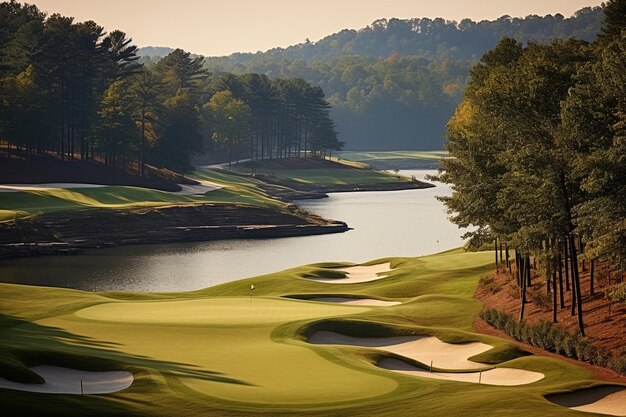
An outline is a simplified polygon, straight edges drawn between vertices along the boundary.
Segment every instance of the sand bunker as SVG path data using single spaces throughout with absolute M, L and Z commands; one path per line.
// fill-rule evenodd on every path
M 219 184 L 208 181 L 200 180 L 200 184 L 194 185 L 189 185 L 179 184 L 183 190 L 174 193 L 172 194 L 185 195 L 203 195 L 207 192 L 223 188 L 223 186 Z
M 622 386 L 602 386 L 568 393 L 551 395 L 545 397 L 550 401 L 559 405 L 579 411 L 603 414 L 617 416 L 626 416 L 626 387 Z
M 404 336 L 380 338 L 362 338 L 352 337 L 328 331 L 317 331 L 310 337 L 308 341 L 315 344 L 338 344 L 370 347 L 390 352 L 413 359 L 427 365 L 432 363 L 433 367 L 443 369 L 472 369 L 485 368 L 484 364 L 471 361 L 467 358 L 490 350 L 492 346 L 478 342 L 455 344 L 445 343 L 433 336 Z
M 380 274 L 391 271 L 391 267 L 389 262 L 386 263 L 368 266 L 358 266 L 341 268 L 337 268 L 336 270 L 346 272 L 346 278 L 310 278 L 311 280 L 319 282 L 341 284 L 356 283 L 360 283 L 378 280 L 386 277 L 377 275 Z
M 81 379 L 82 381 L 82 394 L 103 394 L 115 392 L 123 390 L 129 387 L 133 382 L 133 377 L 132 373 L 124 371 L 98 372 L 85 371 L 67 368 L 52 366 L 38 366 L 30 369 L 38 374 L 45 380 L 45 384 L 33 384 L 17 383 L 0 377 L 0 388 L 31 392 L 57 394 L 81 394 Z
M 391 301 L 386 301 L 374 299 L 364 299 L 344 297 L 314 297 L 307 300 L 313 301 L 333 303 L 339 303 L 345 305 L 370 306 L 391 306 L 401 304 L 401 302 Z
M 0 192 L 10 192 L 33 191 L 48 191 L 56 189 L 63 189 L 86 188 L 94 188 L 105 187 L 105 185 L 94 184 L 78 183 L 43 183 L 41 184 L 8 184 L 0 185 Z
M 443 380 L 473 383 L 478 383 L 487 385 L 510 386 L 524 385 L 536 382 L 544 378 L 543 374 L 536 372 L 510 368 L 496 368 L 480 372 L 457 373 L 441 372 L 434 372 L 416 367 L 405 362 L 391 358 L 385 358 L 379 362 L 378 366 L 381 368 L 419 377 Z

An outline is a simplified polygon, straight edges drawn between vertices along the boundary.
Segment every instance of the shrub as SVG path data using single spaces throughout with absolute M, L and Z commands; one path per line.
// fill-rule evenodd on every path
M 543 310 L 541 311 L 550 311 L 552 307 L 552 293 L 546 293 L 540 290 L 533 290 L 531 293 L 531 300 Z
M 611 301 L 617 303 L 621 305 L 626 306 L 626 283 L 622 283 L 618 285 L 618 286 L 608 293 L 608 296 Z
M 480 317 L 492 326 L 503 331 L 514 338 L 549 351 L 555 352 L 571 358 L 585 361 L 596 365 L 607 366 L 622 374 L 626 374 L 626 349 L 617 357 L 613 358 L 606 352 L 593 346 L 589 341 L 578 332 L 572 332 L 562 326 L 556 326 L 549 322 L 543 321 L 533 325 L 522 320 L 518 322 L 509 314 L 492 309 L 480 312 Z
M 620 373 L 625 374 L 626 374 L 626 355 L 622 355 L 622 356 L 614 358 L 609 362 L 609 366 L 614 370 Z
M 493 294 L 497 293 L 500 289 L 496 283 L 494 282 L 494 278 L 489 276 L 484 276 L 486 277 L 481 278 L 479 282 L 480 286 Z

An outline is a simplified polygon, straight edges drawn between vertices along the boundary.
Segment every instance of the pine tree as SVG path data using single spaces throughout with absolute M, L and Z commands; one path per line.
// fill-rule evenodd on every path
M 604 6 L 605 19 L 600 33 L 598 37 L 602 43 L 607 43 L 619 36 L 626 27 L 626 0 L 609 0 Z

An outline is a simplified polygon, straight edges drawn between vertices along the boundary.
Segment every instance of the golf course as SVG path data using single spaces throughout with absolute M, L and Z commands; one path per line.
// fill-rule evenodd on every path
M 310 265 L 187 293 L 96 293 L 54 288 L 1 284 L 1 331 L 4 346 L 0 358 L 0 399 L 10 415 L 65 415 L 74 408 L 82 415 L 329 415 L 416 415 L 446 416 L 459 414 L 504 416 L 514 412 L 535 416 L 588 415 L 551 401 L 545 397 L 606 385 L 580 366 L 549 357 L 530 355 L 506 340 L 474 332 L 473 323 L 483 306 L 472 297 L 479 280 L 492 269 L 493 252 L 466 253 L 455 250 L 423 257 L 382 259 L 358 266 L 338 262 Z M 616 385 L 601 388 L 608 391 L 592 411 L 607 401 L 609 414 L 622 415 L 626 391 Z M 42 369 L 63 378 L 55 395 L 42 393 Z M 75 376 L 76 371 L 91 374 L 86 377 Z
M 626 417 L 626 0 L 480 1 L 223 2 L 0 0 L 0 417 Z

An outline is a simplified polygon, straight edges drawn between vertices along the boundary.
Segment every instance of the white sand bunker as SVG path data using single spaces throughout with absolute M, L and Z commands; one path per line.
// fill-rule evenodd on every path
M 200 184 L 192 185 L 179 184 L 181 191 L 173 192 L 173 194 L 184 195 L 203 195 L 207 192 L 223 188 L 223 186 L 219 184 L 204 180 L 200 180 L 199 183 Z
M 391 358 L 385 358 L 379 362 L 378 366 L 381 368 L 419 377 L 443 380 L 473 383 L 478 383 L 487 385 L 510 386 L 524 385 L 536 382 L 544 378 L 542 373 L 511 368 L 496 368 L 483 371 L 462 373 L 440 372 L 430 372 L 424 369 L 416 367 L 405 362 Z
M 309 278 L 313 281 L 338 284 L 360 283 L 378 280 L 386 277 L 378 275 L 388 272 L 392 270 L 389 262 L 386 263 L 368 266 L 358 266 L 341 268 L 335 269 L 346 273 L 346 278 Z
M 369 306 L 389 306 L 398 305 L 402 302 L 392 301 L 386 301 L 374 299 L 364 299 L 344 297 L 314 297 L 307 300 L 313 301 L 333 303 L 338 303 L 346 305 Z
M 602 386 L 568 393 L 551 395 L 545 397 L 550 401 L 559 405 L 579 411 L 617 416 L 626 416 L 626 387 L 622 386 Z
M 22 391 L 41 393 L 60 394 L 103 394 L 115 392 L 123 390 L 129 387 L 134 381 L 132 373 L 124 371 L 96 372 L 77 370 L 75 369 L 44 365 L 31 368 L 31 370 L 38 374 L 45 380 L 45 384 L 29 384 L 14 382 L 0 377 L 0 388 Z
M 361 338 L 348 336 L 328 331 L 317 331 L 310 337 L 308 341 L 315 344 L 339 344 L 375 348 L 407 357 L 428 365 L 432 363 L 433 367 L 441 369 L 472 369 L 485 368 L 484 364 L 471 361 L 467 358 L 491 350 L 492 346 L 478 342 L 455 344 L 445 343 L 433 336 L 403 336 L 379 338 Z

